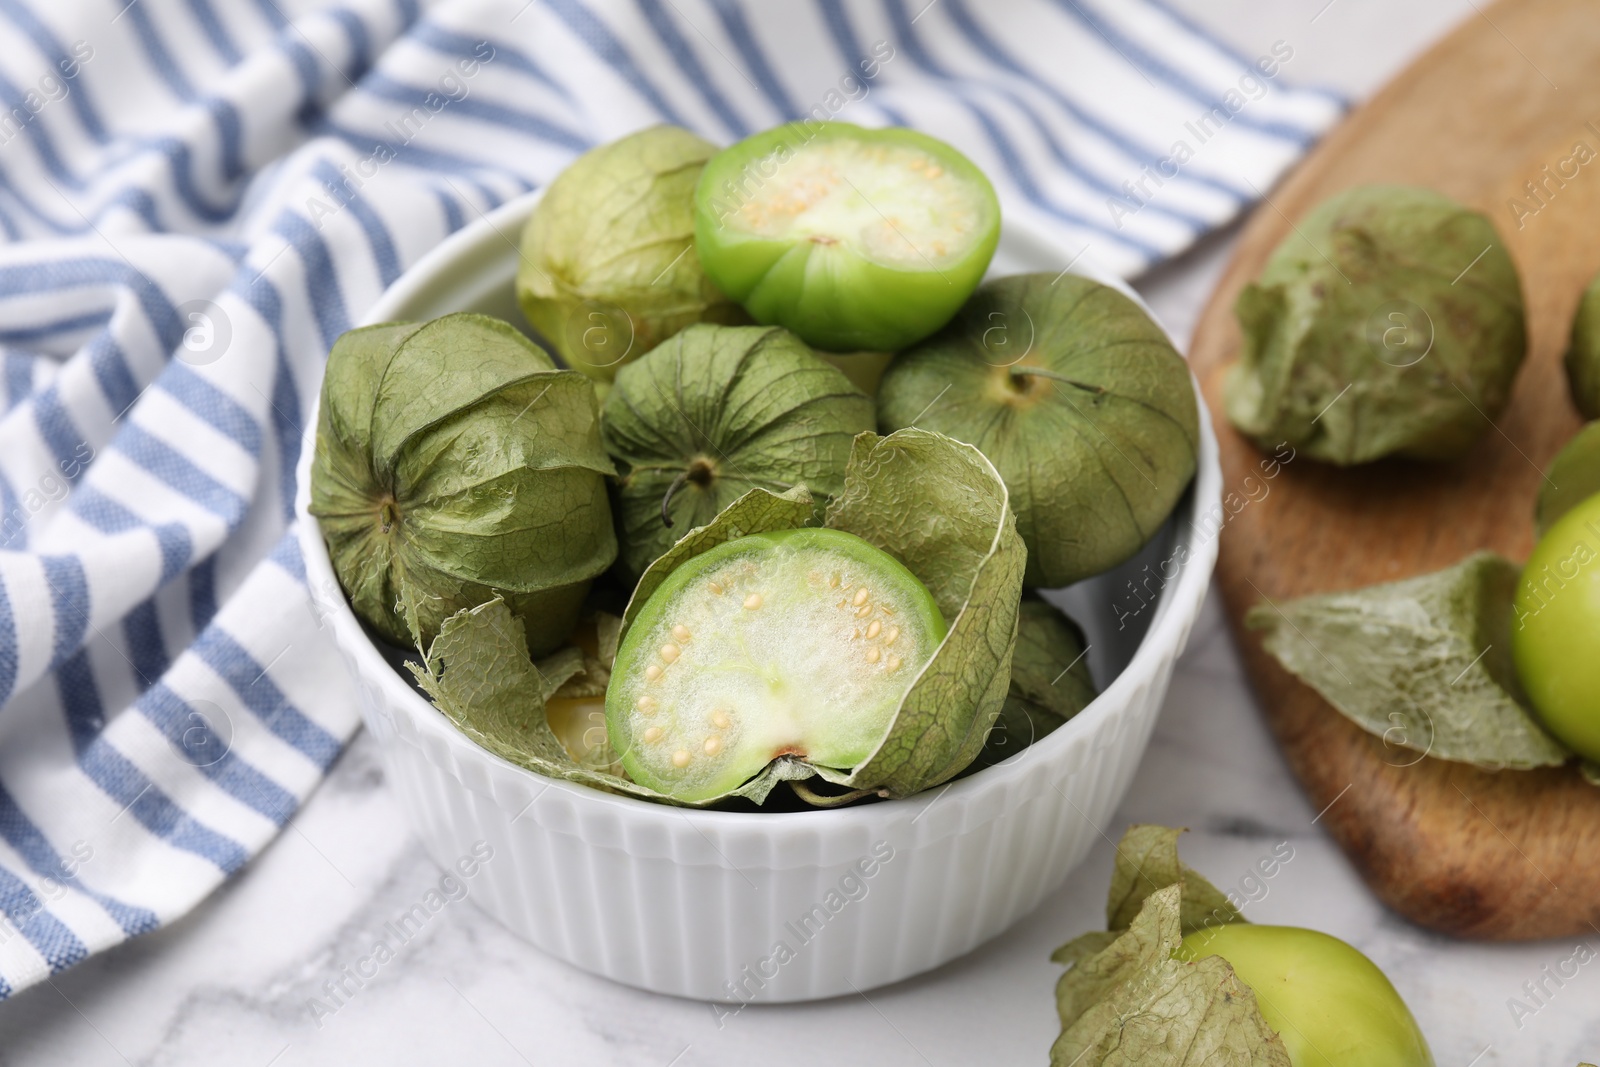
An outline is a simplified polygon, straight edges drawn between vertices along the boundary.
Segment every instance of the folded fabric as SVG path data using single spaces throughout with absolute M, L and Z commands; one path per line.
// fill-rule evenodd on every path
M 1243 57 L 1151 0 L 800 0 L 476 0 L 420 9 L 414 1 L 120 0 L 110 6 L 0 0 L 0 344 L 3 348 L 0 486 L 0 998 L 185 913 L 269 842 L 321 780 L 358 724 L 357 696 L 312 612 L 292 535 L 295 465 L 328 348 L 421 253 L 492 208 L 551 179 L 578 152 L 652 122 L 677 122 L 721 142 L 800 116 L 915 126 L 957 144 L 994 178 L 1010 224 L 1033 233 L 1066 264 L 1081 256 L 1132 275 L 1236 216 L 1337 116 L 1343 104 L 1329 93 L 1292 90 L 1293 43 Z

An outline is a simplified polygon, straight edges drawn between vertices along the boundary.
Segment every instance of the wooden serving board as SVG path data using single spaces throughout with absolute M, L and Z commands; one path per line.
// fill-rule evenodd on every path
M 1238 357 L 1234 299 L 1297 220 L 1329 195 L 1356 184 L 1391 181 L 1432 187 L 1485 212 L 1505 239 L 1521 273 L 1529 313 L 1530 349 L 1508 410 L 1466 459 L 1446 465 L 1388 462 L 1343 471 L 1302 458 L 1285 465 L 1265 498 L 1244 507 L 1223 532 L 1218 577 L 1238 644 L 1274 731 L 1321 819 L 1380 899 L 1423 926 L 1463 936 L 1504 940 L 1553 937 L 1600 930 L 1600 789 L 1583 782 L 1575 769 L 1490 773 L 1389 747 L 1355 726 L 1273 661 L 1241 623 L 1246 610 L 1263 600 L 1352 588 L 1440 569 L 1483 547 L 1523 560 L 1533 545 L 1532 514 L 1543 468 L 1580 425 L 1560 364 L 1578 297 L 1600 267 L 1600 4 L 1593 0 L 1504 0 L 1475 14 L 1339 127 L 1256 209 L 1196 331 L 1190 356 L 1217 424 L 1226 492 L 1237 491 L 1265 456 L 1228 424 L 1222 406 L 1223 373 Z M 1528 181 L 1545 183 L 1542 204 L 1527 195 Z M 1594 155 L 1584 166 L 1572 161 L 1580 141 Z

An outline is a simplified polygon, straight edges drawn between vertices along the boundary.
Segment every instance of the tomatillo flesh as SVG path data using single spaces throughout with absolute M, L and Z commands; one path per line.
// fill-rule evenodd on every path
M 947 625 L 929 591 L 897 559 L 852 534 L 818 527 L 754 534 L 726 542 L 678 565 L 636 615 L 618 651 L 606 700 L 607 734 L 632 780 L 686 803 L 712 798 L 733 790 L 780 756 L 838 769 L 851 769 L 872 754 L 888 731 L 906 693 L 944 638 Z
M 695 247 L 706 275 L 760 323 L 783 325 L 814 347 L 834 351 L 895 351 L 934 333 L 950 319 L 978 285 L 994 253 L 999 238 L 1000 208 L 992 186 L 982 172 L 955 148 L 922 133 L 900 128 L 871 130 L 841 122 L 794 122 L 760 133 L 719 152 L 706 163 L 695 193 Z

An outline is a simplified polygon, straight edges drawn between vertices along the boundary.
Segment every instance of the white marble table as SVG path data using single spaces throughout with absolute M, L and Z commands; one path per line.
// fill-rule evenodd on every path
M 254 865 L 184 921 L 79 967 L 0 1006 L 0 1064 L 310 1065 L 471 1063 L 624 1065 L 781 1064 L 845 1060 L 877 1066 L 1045 1062 L 1056 1031 L 1050 950 L 1100 923 L 1112 852 L 1108 841 L 1037 912 L 988 945 L 930 974 L 858 997 L 800 1006 L 750 1008 L 720 1027 L 708 1006 L 622 988 L 545 957 L 464 902 L 449 906 L 335 1014 L 315 1021 L 307 1002 L 367 949 L 379 929 L 435 885 L 439 874 L 412 839 L 386 790 L 372 743 L 362 734 L 300 815 Z M 1385 969 L 1412 1006 L 1442 1067 L 1569 1066 L 1600 1057 L 1600 963 L 1587 966 L 1519 1026 L 1506 1002 L 1574 951 L 1575 940 L 1498 946 L 1457 942 L 1419 931 L 1378 905 L 1324 834 L 1265 730 L 1214 601 L 1208 605 L 1174 681 L 1160 725 L 1112 832 L 1133 820 L 1190 825 L 1185 858 L 1222 886 L 1234 885 L 1255 860 L 1286 840 L 1295 852 L 1249 917 L 1318 927 L 1355 943 Z M 1477 17 L 1472 0 L 1311 0 L 1265 5 L 1245 0 L 1187 1 L 1190 13 L 1251 53 L 1284 39 L 1296 48 L 1293 76 L 1363 95 L 1459 17 Z M 1187 336 L 1232 241 L 1224 234 L 1141 285 L 1178 336 Z

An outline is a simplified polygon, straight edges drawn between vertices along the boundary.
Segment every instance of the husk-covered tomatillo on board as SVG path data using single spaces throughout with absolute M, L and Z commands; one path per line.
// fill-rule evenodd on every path
M 423 323 L 390 323 L 348 331 L 330 352 L 321 398 L 309 509 L 319 520 L 336 573 L 357 614 L 387 640 L 404 647 L 432 641 L 446 618 L 501 595 L 524 624 L 527 644 L 536 655 L 558 646 L 571 632 L 590 581 L 614 562 L 616 545 L 604 478 L 615 470 L 601 447 L 594 385 L 578 372 L 558 369 L 544 352 L 504 321 L 462 312 Z
M 525 316 L 569 366 L 607 382 L 621 365 L 639 357 L 682 328 L 696 322 L 746 322 L 750 319 L 706 277 L 694 246 L 693 196 L 704 164 L 718 149 L 685 129 L 665 125 L 649 128 L 585 153 L 552 182 L 524 229 L 516 289 Z
M 1134 302 L 1113 289 L 1075 275 L 1028 274 L 1001 278 L 982 287 L 944 330 L 897 357 L 879 386 L 878 419 L 884 432 L 915 424 L 975 444 L 997 467 L 1007 483 L 1020 532 L 1028 548 L 1027 585 L 1060 587 L 1111 568 L 1135 554 L 1157 531 L 1194 475 L 1199 438 L 1198 411 L 1187 365 L 1155 323 Z
M 734 501 L 757 486 L 778 494 L 803 483 L 813 495 L 818 520 L 831 497 L 842 487 L 854 436 L 874 427 L 873 404 L 840 371 L 822 360 L 794 335 L 779 327 L 732 327 L 701 324 L 687 328 L 621 372 L 606 399 L 602 430 L 605 446 L 618 465 L 617 502 L 623 567 L 636 576 L 692 528 L 708 523 Z
M 1362 186 L 1339 193 L 1312 211 L 1276 249 L 1259 279 L 1242 290 L 1235 309 L 1244 335 L 1239 360 L 1227 379 L 1226 406 L 1230 421 L 1264 448 L 1287 442 L 1311 457 L 1343 466 L 1391 455 L 1435 461 L 1457 457 L 1487 431 L 1504 407 L 1526 347 L 1525 307 L 1515 266 L 1487 217 L 1434 191 L 1400 186 Z
M 1062 1030 L 1051 1050 L 1051 1067 L 1209 1067 L 1220 1062 L 1239 1067 L 1294 1067 L 1281 1037 L 1265 1021 L 1256 994 L 1223 958 L 1213 956 L 1194 964 L 1179 956 L 1185 937 L 1211 930 L 1249 924 L 1223 892 L 1179 859 L 1177 841 L 1182 830 L 1152 825 L 1133 825 L 1118 843 L 1106 910 L 1108 930 L 1087 932 L 1057 949 L 1051 959 L 1069 968 L 1056 983 L 1056 998 Z

